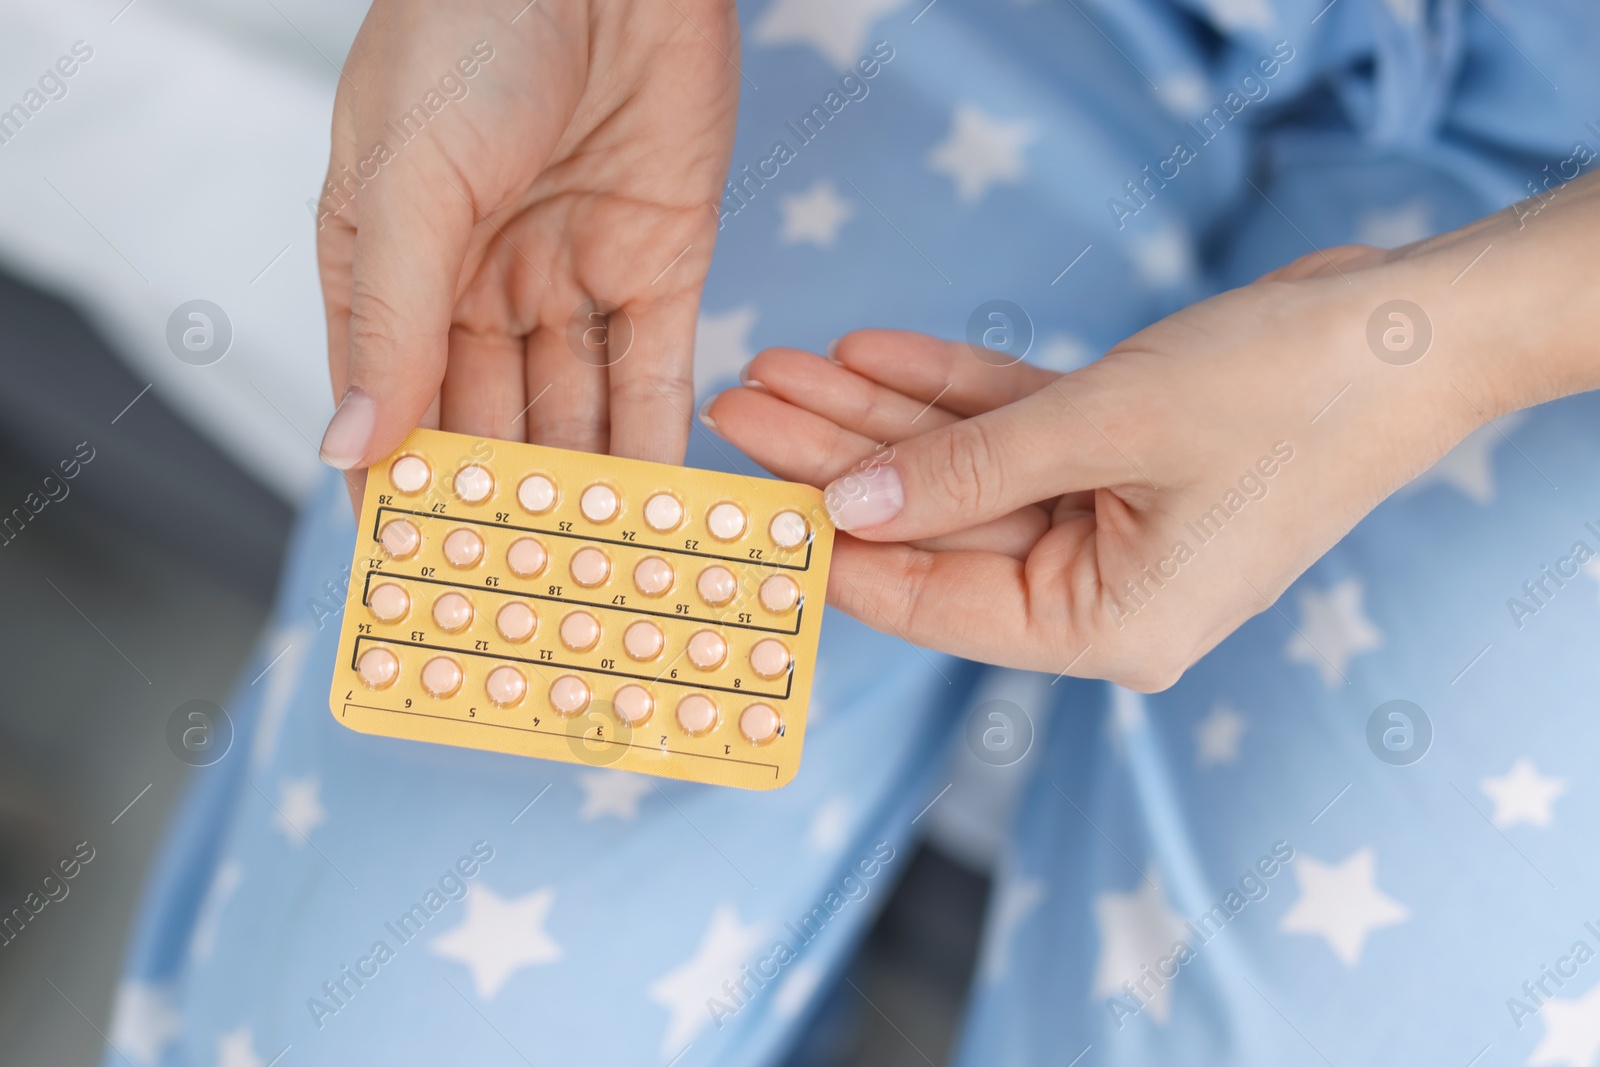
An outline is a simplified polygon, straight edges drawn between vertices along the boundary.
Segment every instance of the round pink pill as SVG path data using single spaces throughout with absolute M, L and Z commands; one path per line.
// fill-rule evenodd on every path
M 501 607 L 496 615 L 496 629 L 505 640 L 514 643 L 523 642 L 532 636 L 537 626 L 537 616 L 530 606 L 520 601 L 511 601 Z
M 592 588 L 604 584 L 608 579 L 610 572 L 610 561 L 603 551 L 593 546 L 585 546 L 577 551 L 571 558 L 569 565 L 571 575 L 579 585 Z
M 775 614 L 783 614 L 794 608 L 799 601 L 800 591 L 797 583 L 786 575 L 772 575 L 763 581 L 759 588 L 758 596 L 764 608 Z
M 775 544 L 781 548 L 790 549 L 796 548 L 805 542 L 809 532 L 807 523 L 804 517 L 795 511 L 781 511 L 774 517 L 769 525 L 769 534 Z
M 565 716 L 570 716 L 579 713 L 589 704 L 590 692 L 588 685 L 577 675 L 563 675 L 553 683 L 549 691 L 549 699 L 552 706 L 557 712 Z
M 530 513 L 539 514 L 550 510 L 556 502 L 557 494 L 555 484 L 547 476 L 535 474 L 524 478 L 519 485 L 517 493 L 519 504 Z
M 446 698 L 458 691 L 462 683 L 463 675 L 461 667 L 454 659 L 444 656 L 437 656 L 427 661 L 421 672 L 421 679 L 424 689 L 436 698 Z
M 402 560 L 409 558 L 417 552 L 421 543 L 421 535 L 416 525 L 406 519 L 396 519 L 384 524 L 379 533 L 379 541 L 384 551 L 391 559 Z
M 368 600 L 368 607 L 375 618 L 382 622 L 394 622 L 400 620 L 408 613 L 410 605 L 409 595 L 404 588 L 395 583 L 382 583 L 371 589 Z
M 613 698 L 613 709 L 618 719 L 627 725 L 636 727 L 645 723 L 651 716 L 654 704 L 653 697 L 643 686 L 629 684 L 619 688 Z
M 601 483 L 596 483 L 585 489 L 580 498 L 580 510 L 589 521 L 596 523 L 605 523 L 615 517 L 620 507 L 620 500 L 616 491 L 608 485 Z
M 435 600 L 432 610 L 432 615 L 435 622 L 441 629 L 449 633 L 456 633 L 466 629 L 472 622 L 474 611 L 472 603 L 460 593 L 449 592 L 442 595 Z
M 738 505 L 730 502 L 723 502 L 713 506 L 707 514 L 707 525 L 712 535 L 720 540 L 727 541 L 735 540 L 744 534 L 747 522 L 745 512 Z
M 574 651 L 586 651 L 592 648 L 598 643 L 601 633 L 600 623 L 593 615 L 582 611 L 574 611 L 564 616 L 559 626 L 559 634 L 562 641 L 566 646 Z
M 398 675 L 399 663 L 394 653 L 385 648 L 370 648 L 362 654 L 357 663 L 357 671 L 363 684 L 372 689 L 382 689 L 391 684 Z
M 689 694 L 679 702 L 676 709 L 676 718 L 682 729 L 691 736 L 703 735 L 713 729 L 717 724 L 718 714 L 716 704 L 709 698 L 700 694 Z
M 395 460 L 390 469 L 390 480 L 397 490 L 408 495 L 414 495 L 426 489 L 431 480 L 431 470 L 427 462 L 419 456 L 407 454 Z
M 763 679 L 774 679 L 780 677 L 789 669 L 791 657 L 787 647 L 780 641 L 768 638 L 757 642 L 750 651 L 750 661 L 752 670 Z
M 486 680 L 485 687 L 490 700 L 499 707 L 509 707 L 520 703 L 526 694 L 527 686 L 526 680 L 522 673 L 513 667 L 502 665 L 491 671 Z
M 738 721 L 739 730 L 748 741 L 758 745 L 766 743 L 776 737 L 782 724 L 779 715 L 770 705 L 763 703 L 756 703 L 745 708 Z
M 645 521 L 656 532 L 669 532 L 675 529 L 682 523 L 684 516 L 684 508 L 678 498 L 670 493 L 662 492 L 651 496 L 646 502 L 644 508 Z
M 630 657 L 639 661 L 647 661 L 656 658 L 661 652 L 664 646 L 664 635 L 659 627 L 648 621 L 640 620 L 631 624 L 624 633 L 623 642 L 625 650 Z
M 719 607 L 730 603 L 737 592 L 737 580 L 733 573 L 724 566 L 714 565 L 704 569 L 697 578 L 696 587 L 699 595 L 708 605 Z
M 521 577 L 535 577 L 545 569 L 548 554 L 540 542 L 532 538 L 520 538 L 512 543 L 507 550 L 507 564 L 513 573 Z
M 713 670 L 721 666 L 726 659 L 728 649 L 726 641 L 719 633 L 711 630 L 701 630 L 692 635 L 687 645 L 687 657 L 696 667 L 703 670 Z
M 674 571 L 670 564 L 660 557 L 650 556 L 639 561 L 633 572 L 635 584 L 641 594 L 652 597 L 660 596 L 672 588 L 674 581 Z
M 443 555 L 449 563 L 458 568 L 466 569 L 477 565 L 483 556 L 484 544 L 480 536 L 472 530 L 465 528 L 457 528 L 447 535 L 442 546 Z
M 494 488 L 494 478 L 486 468 L 474 464 L 463 467 L 456 473 L 453 484 L 457 495 L 464 501 L 470 504 L 481 503 L 492 495 Z

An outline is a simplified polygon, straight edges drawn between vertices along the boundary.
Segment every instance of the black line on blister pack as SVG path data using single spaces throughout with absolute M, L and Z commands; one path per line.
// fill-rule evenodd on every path
M 472 726 L 482 726 L 554 737 L 580 740 L 586 743 L 597 743 L 623 746 L 656 753 L 665 751 L 673 755 L 733 763 L 745 766 L 767 768 L 771 770 L 775 779 L 780 775 L 780 767 L 775 764 L 738 758 L 730 755 L 718 756 L 671 748 L 664 749 L 659 745 L 642 745 L 600 737 L 590 738 L 581 734 L 574 735 L 567 732 L 489 722 L 479 719 L 460 719 L 455 717 L 411 710 L 406 710 L 367 705 L 346 701 L 343 706 L 346 710 L 353 707 L 393 714 L 426 718 Z

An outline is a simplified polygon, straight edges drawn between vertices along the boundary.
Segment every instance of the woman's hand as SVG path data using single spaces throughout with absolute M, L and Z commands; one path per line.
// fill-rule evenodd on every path
M 613 0 L 529 5 L 518 15 L 514 3 L 379 0 L 369 12 L 345 65 L 336 99 L 329 181 L 319 207 L 319 255 L 328 320 L 330 370 L 339 406 L 321 445 L 324 460 L 339 468 L 363 467 L 386 456 L 419 422 L 465 433 L 681 463 L 692 409 L 692 351 L 699 295 L 716 236 L 718 203 L 731 149 L 739 80 L 736 12 L 723 0 L 634 5 Z
M 722 394 L 706 412 L 718 431 L 778 475 L 827 487 L 828 505 L 839 528 L 828 600 L 873 626 L 931 648 L 1009 666 L 1106 678 L 1143 691 L 1162 689 L 1249 617 L 1261 611 L 1365 514 L 1487 418 L 1600 381 L 1573 318 L 1552 312 L 1564 301 L 1596 309 L 1572 262 L 1553 274 L 1514 215 L 1498 217 L 1456 235 L 1392 253 L 1354 246 L 1313 254 L 1249 286 L 1198 303 L 1139 332 L 1084 370 L 1057 376 L 1026 365 L 992 367 L 965 345 L 890 330 L 853 333 L 836 344 L 832 362 L 790 350 L 765 351 L 747 368 L 744 387 Z M 1416 361 L 1404 347 L 1422 323 L 1379 315 L 1376 348 L 1367 339 L 1381 304 L 1409 299 L 1431 319 L 1432 343 Z M 1547 223 L 1544 249 L 1579 250 Z M 1490 243 L 1493 251 L 1455 286 L 1451 282 Z M 1547 301 L 1552 314 L 1530 318 Z

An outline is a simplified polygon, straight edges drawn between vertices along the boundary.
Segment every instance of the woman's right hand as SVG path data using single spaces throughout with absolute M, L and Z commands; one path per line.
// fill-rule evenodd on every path
M 519 12 L 516 0 L 378 0 L 368 13 L 341 74 L 335 107 L 330 171 L 319 211 L 319 257 L 328 322 L 330 372 L 339 407 L 322 442 L 323 459 L 339 468 L 363 467 L 385 457 L 419 423 L 476 435 L 681 463 L 692 409 L 692 351 L 700 292 L 716 236 L 721 192 L 731 152 L 739 86 L 737 14 L 727 0 L 533 2 Z M 631 345 L 623 359 L 595 342 L 620 336 L 615 308 L 631 323 Z M 583 316 L 592 303 L 602 317 Z

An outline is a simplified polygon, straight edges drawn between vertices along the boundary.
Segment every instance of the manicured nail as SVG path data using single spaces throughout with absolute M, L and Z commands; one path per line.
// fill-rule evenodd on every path
M 372 398 L 358 387 L 351 386 L 346 391 L 326 430 L 320 446 L 320 454 L 323 462 L 334 468 L 344 470 L 356 467 L 364 455 L 369 444 L 375 427 L 376 407 Z
M 710 430 L 720 433 L 718 426 L 714 419 L 709 415 L 709 410 L 716 397 L 714 396 L 707 399 L 702 405 L 697 414 L 699 421 Z
M 835 356 L 836 350 L 840 340 L 837 338 L 829 342 L 825 349 L 824 356 L 827 360 L 837 363 L 840 363 Z
M 739 371 L 739 378 L 740 384 L 744 387 L 761 391 L 768 392 L 767 387 L 760 381 L 749 376 L 750 363 L 746 363 Z
M 848 474 L 829 484 L 824 491 L 825 505 L 836 527 L 846 531 L 868 528 L 887 522 L 900 513 L 904 504 L 904 492 L 901 478 L 893 467 L 879 466 L 867 472 Z

